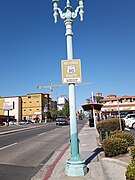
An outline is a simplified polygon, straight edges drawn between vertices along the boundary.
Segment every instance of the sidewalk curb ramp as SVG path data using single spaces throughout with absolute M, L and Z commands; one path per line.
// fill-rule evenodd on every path
M 104 174 L 106 180 L 126 180 L 126 178 L 125 174 L 128 164 L 127 162 L 126 164 L 126 162 L 111 158 L 105 158 L 107 157 L 103 158 L 100 160 L 101 162 L 102 167 Z

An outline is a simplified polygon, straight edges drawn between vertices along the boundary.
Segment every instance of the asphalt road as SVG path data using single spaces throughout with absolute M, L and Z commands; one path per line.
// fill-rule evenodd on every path
M 135 129 L 130 129 L 130 133 L 135 137 Z
M 69 126 L 56 126 L 55 123 L 50 123 L 44 125 L 37 128 L 31 128 L 31 126 L 24 130 L 19 132 L 15 132 L 11 134 L 1 135 L 0 138 L 0 180 L 30 180 L 39 170 L 50 158 L 56 150 L 60 148 L 63 144 L 69 141 Z M 84 125 L 79 123 L 79 124 L 79 130 Z M 7 128 L 6 131 L 10 130 L 15 128 Z M 15 129 L 17 128 L 16 126 Z

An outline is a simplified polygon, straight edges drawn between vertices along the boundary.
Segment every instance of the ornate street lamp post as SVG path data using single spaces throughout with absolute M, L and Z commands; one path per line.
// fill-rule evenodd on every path
M 71 157 L 67 162 L 65 170 L 65 173 L 69 176 L 84 176 L 87 172 L 87 168 L 85 164 L 85 161 L 82 160 L 79 151 L 79 147 L 78 132 L 76 116 L 76 110 L 75 85 L 76 84 L 73 83 L 69 84 L 69 96 L 70 116 L 70 133 L 71 153 Z M 81 22 L 83 20 L 84 8 L 84 0 L 78 0 L 79 4 L 79 6 L 74 10 L 76 11 L 72 12 L 72 6 L 70 6 L 70 2 L 71 1 L 67 0 L 66 5 L 67 6 L 63 9 L 66 11 L 62 12 L 62 10 L 58 7 L 59 1 L 60 0 L 52 0 L 54 13 L 53 15 L 54 17 L 54 21 L 56 24 L 57 20 L 59 14 L 62 20 L 63 18 L 66 29 L 67 50 L 67 59 L 69 60 L 73 60 L 73 55 L 72 38 L 73 36 L 72 27 L 74 19 L 77 17 L 78 13 L 80 14 L 80 18 Z

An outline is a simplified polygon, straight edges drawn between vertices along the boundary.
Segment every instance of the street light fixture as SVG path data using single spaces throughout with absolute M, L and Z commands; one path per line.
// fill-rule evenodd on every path
M 79 146 L 78 133 L 76 115 L 76 106 L 75 89 L 75 85 L 76 84 L 73 83 L 69 84 L 69 96 L 70 116 L 70 133 L 71 153 L 71 157 L 67 162 L 65 170 L 65 173 L 69 176 L 84 176 L 87 172 L 87 168 L 85 164 L 85 161 L 83 160 L 82 159 L 79 152 Z M 79 12 L 81 22 L 83 20 L 84 10 L 84 0 L 78 0 L 79 5 L 78 6 L 73 13 L 72 8 L 72 7 L 69 0 L 66 1 L 66 6 L 64 9 L 64 13 L 58 6 L 60 1 L 58 0 L 52 0 L 53 5 L 53 9 L 54 13 L 53 14 L 54 18 L 54 22 L 56 23 L 58 18 L 58 15 L 60 15 L 60 18 L 64 20 L 64 22 L 66 29 L 67 50 L 67 59 L 69 60 L 73 60 L 73 51 L 72 40 L 73 34 L 72 29 L 73 21 L 77 16 Z

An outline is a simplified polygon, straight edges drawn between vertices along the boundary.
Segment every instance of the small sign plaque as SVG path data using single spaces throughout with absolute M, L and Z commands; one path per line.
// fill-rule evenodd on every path
M 72 60 L 63 60 L 61 61 L 62 73 L 62 83 L 65 84 L 69 84 L 73 83 L 75 84 L 82 83 L 81 67 L 81 63 L 80 59 L 74 59 Z

